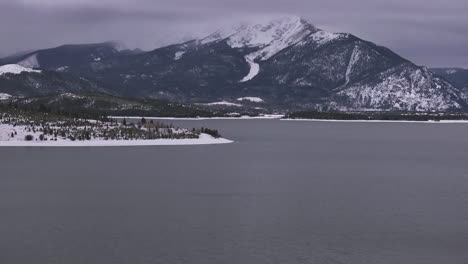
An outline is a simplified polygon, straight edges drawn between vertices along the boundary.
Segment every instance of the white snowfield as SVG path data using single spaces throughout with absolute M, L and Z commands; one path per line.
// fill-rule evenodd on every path
M 258 103 L 263 103 L 264 101 L 264 100 L 258 97 L 240 97 L 242 98 L 237 98 L 237 101 L 248 101 Z
M 3 100 L 7 100 L 11 98 L 12 96 L 9 94 L 4 93 L 0 93 L 0 101 Z
M 38 73 L 42 72 L 40 70 L 36 70 L 29 68 L 27 68 L 17 64 L 10 64 L 6 65 L 0 66 L 0 76 L 1 76 L 8 73 L 15 74 L 20 74 L 23 72 L 34 72 Z

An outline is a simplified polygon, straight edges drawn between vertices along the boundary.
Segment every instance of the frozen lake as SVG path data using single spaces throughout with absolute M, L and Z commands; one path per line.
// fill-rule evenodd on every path
M 287 263 L 355 263 L 468 264 L 468 124 L 297 122 L 273 120 L 205 120 L 201 121 L 173 121 L 185 127 L 207 127 L 219 129 L 224 137 L 236 141 L 232 144 L 197 146 L 163 146 L 96 148 L 0 148 L 0 263 L 65 263 L 69 264 L 96 263 L 128 264 L 151 263 L 234 263 L 238 264 Z

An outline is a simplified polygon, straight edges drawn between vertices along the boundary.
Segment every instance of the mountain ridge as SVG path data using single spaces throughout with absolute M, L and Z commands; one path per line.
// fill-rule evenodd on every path
M 148 52 L 119 52 L 106 43 L 95 46 L 62 46 L 53 50 L 37 51 L 37 63 L 41 68 L 53 71 L 62 71 L 96 81 L 112 88 L 110 92 L 117 92 L 123 96 L 153 98 L 193 103 L 203 103 L 234 100 L 241 97 L 258 97 L 273 105 L 284 108 L 310 108 L 340 111 L 429 111 L 461 111 L 466 108 L 468 98 L 464 90 L 453 86 L 450 82 L 400 56 L 389 49 L 359 38 L 349 33 L 330 33 L 316 27 L 302 18 L 294 16 L 272 20 L 264 23 L 239 26 L 231 31 L 217 31 L 205 37 L 156 49 Z M 32 57 L 28 62 L 34 66 L 36 61 Z M 75 54 L 69 49 L 79 49 Z

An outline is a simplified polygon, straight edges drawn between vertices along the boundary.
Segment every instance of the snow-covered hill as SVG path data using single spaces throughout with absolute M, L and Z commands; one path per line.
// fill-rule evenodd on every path
M 403 65 L 397 68 L 393 68 L 378 74 L 375 82 L 358 82 L 338 92 L 332 98 L 329 108 L 343 111 L 352 110 L 373 111 L 382 109 L 398 111 L 426 112 L 429 111 L 445 111 L 463 108 L 463 99 L 459 91 L 444 80 L 434 76 L 426 69 L 414 69 L 409 65 Z

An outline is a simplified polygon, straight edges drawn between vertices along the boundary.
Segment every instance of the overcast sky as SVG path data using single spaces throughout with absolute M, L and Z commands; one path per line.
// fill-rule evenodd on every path
M 303 16 L 320 28 L 335 32 L 348 32 L 392 49 L 401 55 L 421 65 L 434 66 L 451 66 L 468 68 L 468 0 L 279 0 L 101 0 L 0 0 L 0 56 L 20 51 L 51 47 L 63 44 L 99 42 L 110 40 L 121 40 L 130 48 L 139 47 L 147 50 L 176 41 L 186 40 L 193 36 L 204 35 L 218 28 L 240 22 L 253 20 L 257 17 L 273 17 L 289 15 Z

